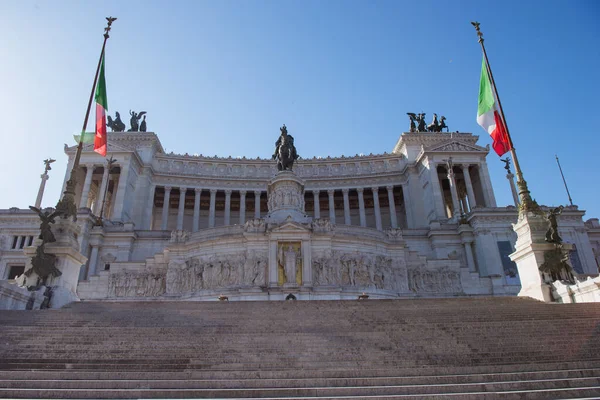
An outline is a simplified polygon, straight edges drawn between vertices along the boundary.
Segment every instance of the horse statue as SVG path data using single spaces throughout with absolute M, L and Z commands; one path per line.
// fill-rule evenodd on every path
M 294 138 L 287 133 L 287 129 L 285 124 L 280 128 L 281 134 L 279 138 L 275 144 L 276 146 L 272 159 L 277 160 L 277 165 L 278 171 L 291 170 L 294 162 L 298 157 L 294 143 Z
M 447 117 L 441 116 L 440 121 L 439 128 L 439 132 L 443 132 L 443 129 L 446 128 L 446 131 L 449 132 L 449 129 L 445 122 L 446 118 Z
M 425 118 L 426 113 L 419 113 L 417 117 L 418 126 L 417 128 L 417 132 L 425 132 L 427 131 L 426 127 Z
M 416 132 L 417 132 L 416 125 L 417 117 L 415 113 L 412 113 L 408 112 L 407 114 L 409 117 L 410 121 L 410 125 L 409 132 L 413 133 Z
M 427 131 L 430 132 L 440 132 L 438 118 L 436 113 L 433 114 L 433 119 L 432 123 L 427 126 Z
M 114 121 L 112 120 L 111 116 L 107 116 L 107 126 L 110 127 L 113 132 L 123 132 L 126 128 L 125 124 L 121 120 L 119 112 L 116 112 L 116 117 Z

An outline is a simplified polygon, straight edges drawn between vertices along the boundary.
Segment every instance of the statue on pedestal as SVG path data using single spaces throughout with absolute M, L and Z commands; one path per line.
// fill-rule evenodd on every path
M 47 243 L 56 242 L 55 237 L 51 230 L 51 224 L 55 223 L 55 217 L 60 215 L 60 211 L 55 211 L 51 214 L 48 210 L 43 212 L 38 208 L 32 206 L 28 206 L 31 210 L 37 213 L 41 220 L 40 228 L 40 232 L 39 239 L 42 239 L 42 243 Z
M 277 160 L 278 171 L 291 170 L 294 162 L 298 157 L 294 143 L 294 139 L 292 135 L 288 135 L 285 124 L 280 128 L 281 134 L 275 144 L 276 147 L 272 159 Z

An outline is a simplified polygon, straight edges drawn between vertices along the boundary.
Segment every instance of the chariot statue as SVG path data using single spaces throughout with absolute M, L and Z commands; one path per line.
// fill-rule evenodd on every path
M 275 144 L 276 148 L 272 158 L 277 161 L 277 165 L 278 171 L 291 170 L 294 162 L 298 157 L 294 144 L 294 140 L 293 136 L 288 134 L 285 124 L 280 128 L 281 134 Z
M 139 132 L 139 121 L 146 112 L 144 111 L 137 113 L 134 111 L 129 111 L 131 117 L 130 120 L 130 127 L 129 132 Z
M 124 123 L 122 121 L 119 112 L 116 112 L 116 116 L 114 121 L 111 117 L 112 116 L 107 116 L 107 126 L 110 127 L 113 132 L 122 132 L 124 131 L 126 127 Z

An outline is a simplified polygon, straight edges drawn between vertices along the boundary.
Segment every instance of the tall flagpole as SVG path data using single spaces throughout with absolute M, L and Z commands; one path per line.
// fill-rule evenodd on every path
M 84 120 L 81 135 L 73 165 L 70 174 L 70 178 L 67 182 L 65 191 L 62 198 L 56 205 L 56 211 L 60 212 L 63 218 L 67 218 L 71 216 L 76 220 L 77 208 L 74 199 L 75 198 L 76 172 L 79 167 L 80 158 L 83 146 L 83 142 L 87 126 L 92 103 L 95 91 L 100 68 L 104 54 L 106 43 L 108 39 L 112 23 L 118 18 L 106 17 L 107 21 L 107 27 L 105 27 L 104 39 L 94 79 Z
M 566 191 L 567 192 L 569 201 L 571 206 L 573 206 L 572 197 L 571 199 L 570 193 L 568 189 L 567 185 L 559 160 L 558 156 L 555 153 L 555 157 L 560 171 L 561 175 Z
M 470 22 L 475 27 L 483 53 L 485 60 L 486 68 L 498 102 L 498 106 L 502 120 L 503 120 L 510 147 L 510 151 L 514 164 L 517 180 L 517 185 L 519 189 L 520 205 L 520 212 L 535 212 L 539 211 L 539 205 L 532 199 L 525 180 L 524 179 L 508 127 L 494 79 L 489 62 L 484 44 L 483 33 L 479 30 L 480 23 L 476 22 Z

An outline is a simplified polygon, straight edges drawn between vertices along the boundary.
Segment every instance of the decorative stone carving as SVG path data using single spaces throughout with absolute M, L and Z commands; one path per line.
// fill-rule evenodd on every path
M 462 292 L 462 287 L 460 279 L 460 275 L 458 271 L 445 267 L 431 269 L 423 266 L 415 266 L 417 267 L 408 268 L 408 285 L 410 290 L 414 292 L 430 292 L 453 293 L 458 293 Z
M 244 231 L 252 233 L 264 233 L 266 230 L 266 224 L 264 219 L 259 218 L 255 218 L 247 221 L 244 225 Z
M 178 261 L 173 261 L 169 263 L 166 275 L 166 293 L 175 294 L 189 293 L 203 290 L 210 290 L 243 287 L 258 287 L 265 286 L 266 269 L 268 262 L 266 252 L 251 251 L 247 254 L 217 255 L 190 258 L 184 262 Z
M 115 274 L 110 274 L 108 292 L 109 297 L 153 297 L 160 296 L 165 293 L 166 287 L 166 277 L 164 272 L 151 272 L 147 271 L 141 272 L 130 272 L 126 271 Z
M 314 219 L 311 224 L 311 229 L 312 227 L 313 232 L 320 233 L 322 233 L 331 232 L 334 228 L 329 219 L 324 219 L 318 218 L 320 219 Z
M 390 228 L 385 231 L 386 235 L 389 239 L 396 240 L 402 240 L 403 236 L 402 235 L 402 229 L 398 228 Z
M 189 237 L 189 232 L 185 230 L 173 230 L 171 233 L 170 243 L 184 243 L 188 241 Z
M 354 253 L 345 253 L 333 251 L 313 257 L 313 285 L 318 286 L 346 286 L 381 289 L 390 291 L 399 292 L 407 290 L 406 273 L 399 263 L 394 263 L 392 258 L 381 255 Z
M 268 188 L 268 205 L 269 213 L 266 218 L 268 224 L 279 223 L 285 221 L 290 217 L 294 222 L 308 223 L 311 219 L 304 214 L 304 188 L 303 181 L 298 178 L 292 171 L 279 171 L 276 175 L 270 182 Z

